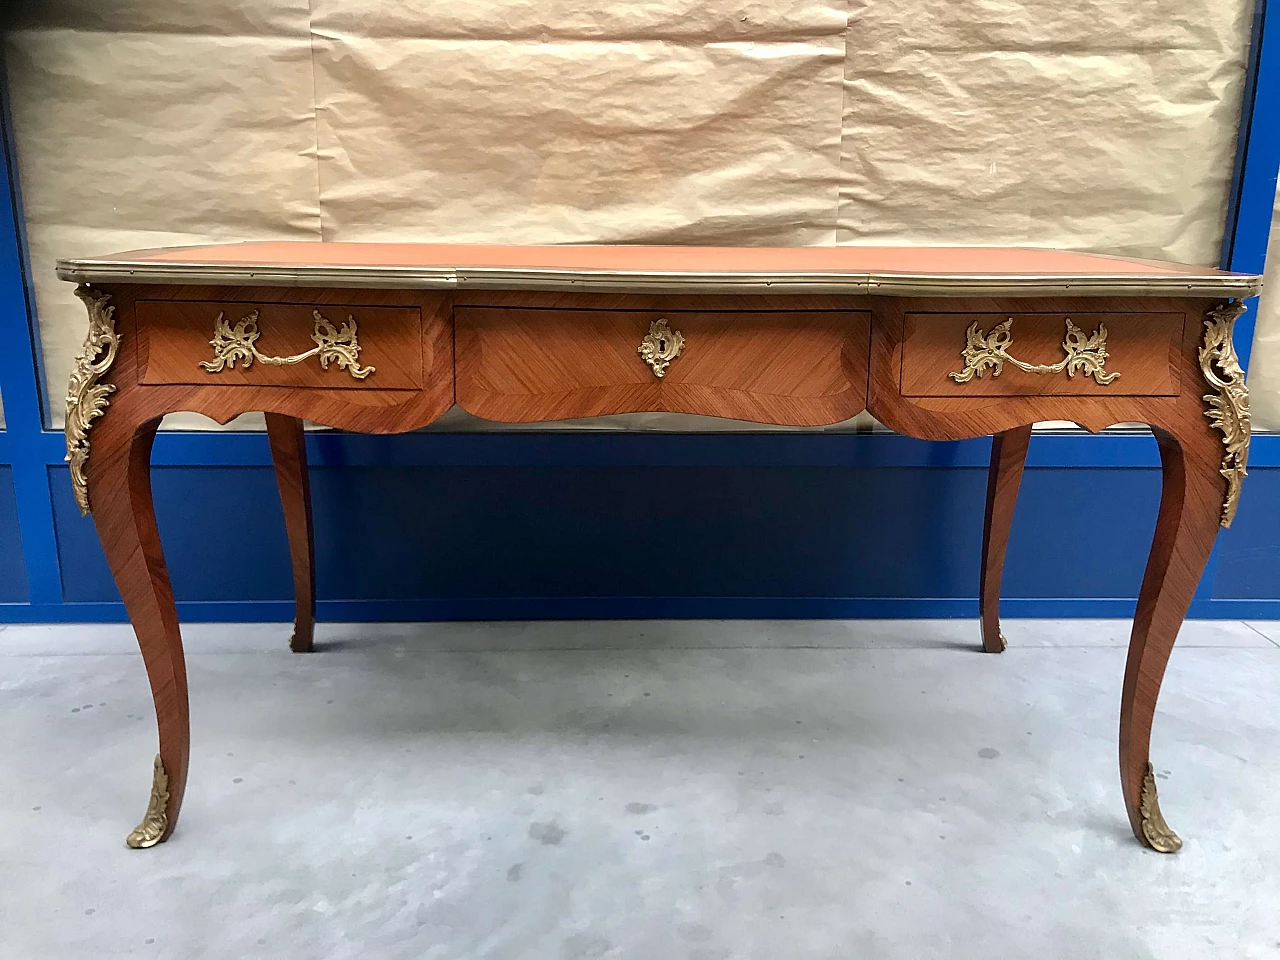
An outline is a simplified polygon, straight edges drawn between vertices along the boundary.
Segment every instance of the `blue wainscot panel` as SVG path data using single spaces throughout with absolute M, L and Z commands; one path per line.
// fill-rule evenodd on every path
M 0 467 L 0 603 L 25 603 L 29 599 L 18 518 L 18 512 L 10 467 Z
M 349 614 L 373 618 L 523 616 L 853 616 L 875 612 L 860 597 L 882 602 L 885 615 L 975 614 L 986 469 L 795 467 L 352 467 L 313 470 L 319 599 L 363 602 Z M 1006 568 L 1007 598 L 1119 598 L 1121 615 L 1137 594 L 1159 500 L 1159 471 L 1145 468 L 1081 469 L 1036 468 L 1027 470 Z M 158 467 L 153 472 L 158 518 L 178 599 L 204 601 L 285 600 L 291 595 L 287 546 L 272 471 L 257 467 Z M 67 601 L 118 600 L 91 523 L 79 517 L 63 470 L 55 470 L 52 485 Z M 927 609 L 929 599 L 948 601 L 943 608 Z
M 152 481 L 158 521 L 175 595 L 182 600 L 234 601 L 288 598 L 292 593 L 287 541 L 272 470 L 228 467 L 153 468 Z M 73 499 L 68 472 L 64 467 L 49 470 L 61 569 L 64 601 L 120 601 L 91 518 L 82 517 Z
M 1040 468 L 1025 470 L 1006 559 L 1002 591 L 1003 598 L 1070 600 L 1074 598 L 1118 598 L 1136 602 L 1156 523 L 1161 492 L 1161 475 L 1158 469 L 1130 468 Z M 1130 609 L 1109 615 L 1132 616 Z
M 1214 598 L 1280 601 L 1280 468 L 1252 468 L 1244 484 L 1238 514 L 1230 529 L 1222 532 L 1218 542 L 1219 557 L 1214 584 Z M 1278 608 L 1271 616 L 1280 616 Z

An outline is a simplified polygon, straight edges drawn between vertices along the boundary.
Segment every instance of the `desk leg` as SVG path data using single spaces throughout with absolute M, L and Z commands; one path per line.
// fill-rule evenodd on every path
M 1006 431 L 994 436 L 989 470 L 980 580 L 979 607 L 984 651 L 999 654 L 1006 648 L 1006 641 L 1000 629 L 999 606 L 1003 566 L 1012 520 L 1025 462 L 1032 426 L 1025 426 Z
M 150 847 L 168 838 L 176 824 L 184 793 L 189 761 L 189 713 L 186 670 L 177 614 L 156 524 L 150 481 L 150 456 L 159 418 L 126 433 L 112 431 L 109 419 L 94 440 L 90 479 L 94 521 L 108 561 L 138 640 L 150 683 L 159 729 L 159 752 L 154 765 L 151 799 L 143 820 L 126 841 L 131 848 Z
M 315 610 L 314 543 L 308 469 L 305 450 L 303 422 L 296 418 L 267 412 L 265 418 L 274 467 L 284 515 L 291 556 L 296 607 L 294 632 L 290 640 L 290 648 L 294 653 L 310 652 L 313 648 Z
M 1133 832 L 1140 841 L 1158 851 L 1172 853 L 1180 848 L 1181 841 L 1165 822 L 1159 808 L 1154 770 L 1149 760 L 1150 735 L 1155 708 L 1167 662 L 1218 533 L 1223 501 L 1223 481 L 1218 472 L 1222 446 L 1207 430 L 1179 437 L 1155 430 L 1162 461 L 1163 489 L 1154 539 L 1140 592 L 1130 642 L 1123 687 L 1120 723 L 1120 765 L 1124 797 Z

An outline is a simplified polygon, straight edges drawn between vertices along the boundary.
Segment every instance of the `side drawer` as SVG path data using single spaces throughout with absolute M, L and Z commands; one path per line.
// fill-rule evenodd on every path
M 138 301 L 137 308 L 141 384 L 284 386 L 366 389 L 422 389 L 425 369 L 431 366 L 429 339 L 423 336 L 421 310 L 413 307 L 197 301 Z
M 1035 395 L 1172 396 L 1179 394 L 1178 366 L 1185 321 L 1182 313 L 942 313 L 908 312 L 904 319 L 900 394 L 908 397 L 1013 396 Z
M 458 404 L 474 415 L 502 422 L 531 422 L 634 412 L 676 412 L 788 425 L 817 425 L 838 422 L 859 413 L 865 407 L 870 326 L 869 313 L 854 311 L 645 311 L 504 307 L 457 307 L 455 313 Z

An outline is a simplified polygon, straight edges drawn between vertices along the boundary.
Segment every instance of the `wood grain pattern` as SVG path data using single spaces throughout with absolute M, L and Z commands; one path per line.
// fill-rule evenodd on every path
M 1041 300 L 984 299 L 873 298 L 873 329 L 871 345 L 868 410 L 893 430 L 923 439 L 952 440 L 985 436 L 1030 423 L 1049 420 L 1070 420 L 1093 432 L 1120 422 L 1164 423 L 1189 421 L 1192 412 L 1203 422 L 1202 380 L 1197 357 L 1202 328 L 1198 320 L 1214 301 L 1155 298 L 1108 298 L 1103 303 L 1087 298 L 1049 298 Z M 930 313 L 993 314 L 1007 316 L 1020 311 L 1072 315 L 1100 312 L 1112 314 L 1175 313 L 1193 318 L 1184 325 L 1172 375 L 1176 382 L 1194 386 L 1173 396 L 1091 395 L 1048 395 L 915 397 L 903 395 L 900 389 L 906 314 Z
M 989 653 L 1002 653 L 1006 645 L 1000 626 L 999 605 L 1003 568 L 1012 521 L 1033 426 L 1028 425 L 997 433 L 993 438 L 988 480 L 986 509 L 984 523 L 979 595 L 979 612 L 984 650 Z
M 93 518 L 103 549 L 136 635 L 150 684 L 158 726 L 159 752 L 168 776 L 167 827 L 162 839 L 167 839 L 176 825 L 187 782 L 190 747 L 189 708 L 185 662 L 177 614 L 155 518 L 150 479 L 150 455 L 159 419 L 126 415 L 104 416 L 96 428 L 88 471 L 94 506 Z
M 935 397 L 1043 395 L 1119 396 L 1124 395 L 1162 396 L 1178 394 L 1177 362 L 1185 328 L 1182 313 L 1102 313 L 1094 312 L 1062 313 L 905 313 L 901 390 L 904 396 Z M 1006 363 L 998 377 L 989 369 L 965 383 L 956 382 L 949 374 L 965 369 L 961 354 L 966 344 L 966 331 L 974 322 L 985 335 L 1007 319 L 1012 319 L 1013 341 L 1007 353 L 1025 363 L 1051 365 L 1064 359 L 1063 343 L 1068 317 L 1089 337 L 1104 324 L 1107 330 L 1105 372 L 1120 375 L 1106 386 L 1081 373 L 1030 373 Z
M 1217 537 L 1225 480 L 1216 472 L 1221 454 L 1221 441 L 1190 420 L 1156 429 L 1162 465 L 1162 493 L 1154 538 L 1142 584 L 1129 645 L 1121 702 L 1119 746 L 1122 787 L 1130 824 L 1136 837 L 1143 843 L 1141 804 L 1142 781 L 1149 761 L 1152 723 L 1165 671 L 1176 639 Z
M 432 291 L 312 290 L 289 288 L 121 285 L 103 285 L 100 289 L 112 296 L 117 327 L 122 336 L 120 353 L 110 373 L 121 394 L 128 393 L 141 409 L 168 412 L 196 412 L 223 424 L 245 412 L 258 411 L 276 413 L 346 430 L 371 433 L 395 433 L 415 430 L 439 418 L 452 407 L 454 399 L 452 305 L 447 294 Z M 229 304 L 315 304 L 340 309 L 350 306 L 402 306 L 420 310 L 422 327 L 421 350 L 423 387 L 414 390 L 384 389 L 374 383 L 360 390 L 327 385 L 302 388 L 283 386 L 235 386 L 217 382 L 190 384 L 149 384 L 140 382 L 140 366 L 148 361 L 139 337 L 137 300 L 195 302 L 205 301 Z M 111 403 L 115 407 L 125 398 L 116 396 Z
M 292 566 L 292 575 L 295 594 L 295 626 L 289 645 L 294 653 L 310 652 L 313 648 L 315 612 L 314 540 L 308 467 L 306 458 L 304 426 L 302 420 L 267 412 L 265 418 L 272 459 L 283 510 Z
M 423 387 L 423 343 L 420 308 L 375 307 L 353 304 L 290 304 L 286 303 L 141 300 L 138 304 L 140 381 L 145 384 L 165 384 L 312 387 L 339 389 L 417 389 Z M 314 310 L 337 328 L 354 317 L 361 366 L 374 369 L 366 378 L 357 378 L 331 361 L 325 370 L 316 356 L 292 365 L 272 365 L 256 360 L 250 364 L 239 361 L 214 373 L 201 367 L 201 362 L 214 360 L 215 352 L 210 343 L 216 319 L 221 315 L 232 325 L 255 314 L 260 336 L 255 345 L 264 356 L 287 357 L 304 354 L 317 346 L 311 335 L 315 328 Z
M 455 316 L 459 405 L 479 417 L 506 422 L 532 422 L 629 412 L 668 411 L 790 425 L 822 425 L 848 419 L 864 407 L 869 316 L 866 312 L 772 312 L 644 311 L 458 307 Z M 636 351 L 653 323 L 662 317 L 685 338 L 683 351 L 659 379 Z

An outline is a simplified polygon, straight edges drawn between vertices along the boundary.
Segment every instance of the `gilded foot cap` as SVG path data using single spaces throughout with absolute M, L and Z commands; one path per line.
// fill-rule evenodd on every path
M 158 754 L 155 758 L 153 770 L 153 783 L 148 807 L 141 823 L 127 836 L 126 843 L 130 848 L 139 849 L 155 846 L 163 839 L 168 825 L 167 808 L 169 799 L 168 786 L 168 777 L 161 758 Z
M 1163 817 L 1159 807 L 1157 789 L 1152 765 L 1148 763 L 1143 779 L 1140 801 L 1141 828 L 1143 837 L 1151 848 L 1161 853 L 1175 853 L 1182 847 L 1182 841 L 1168 826 Z

